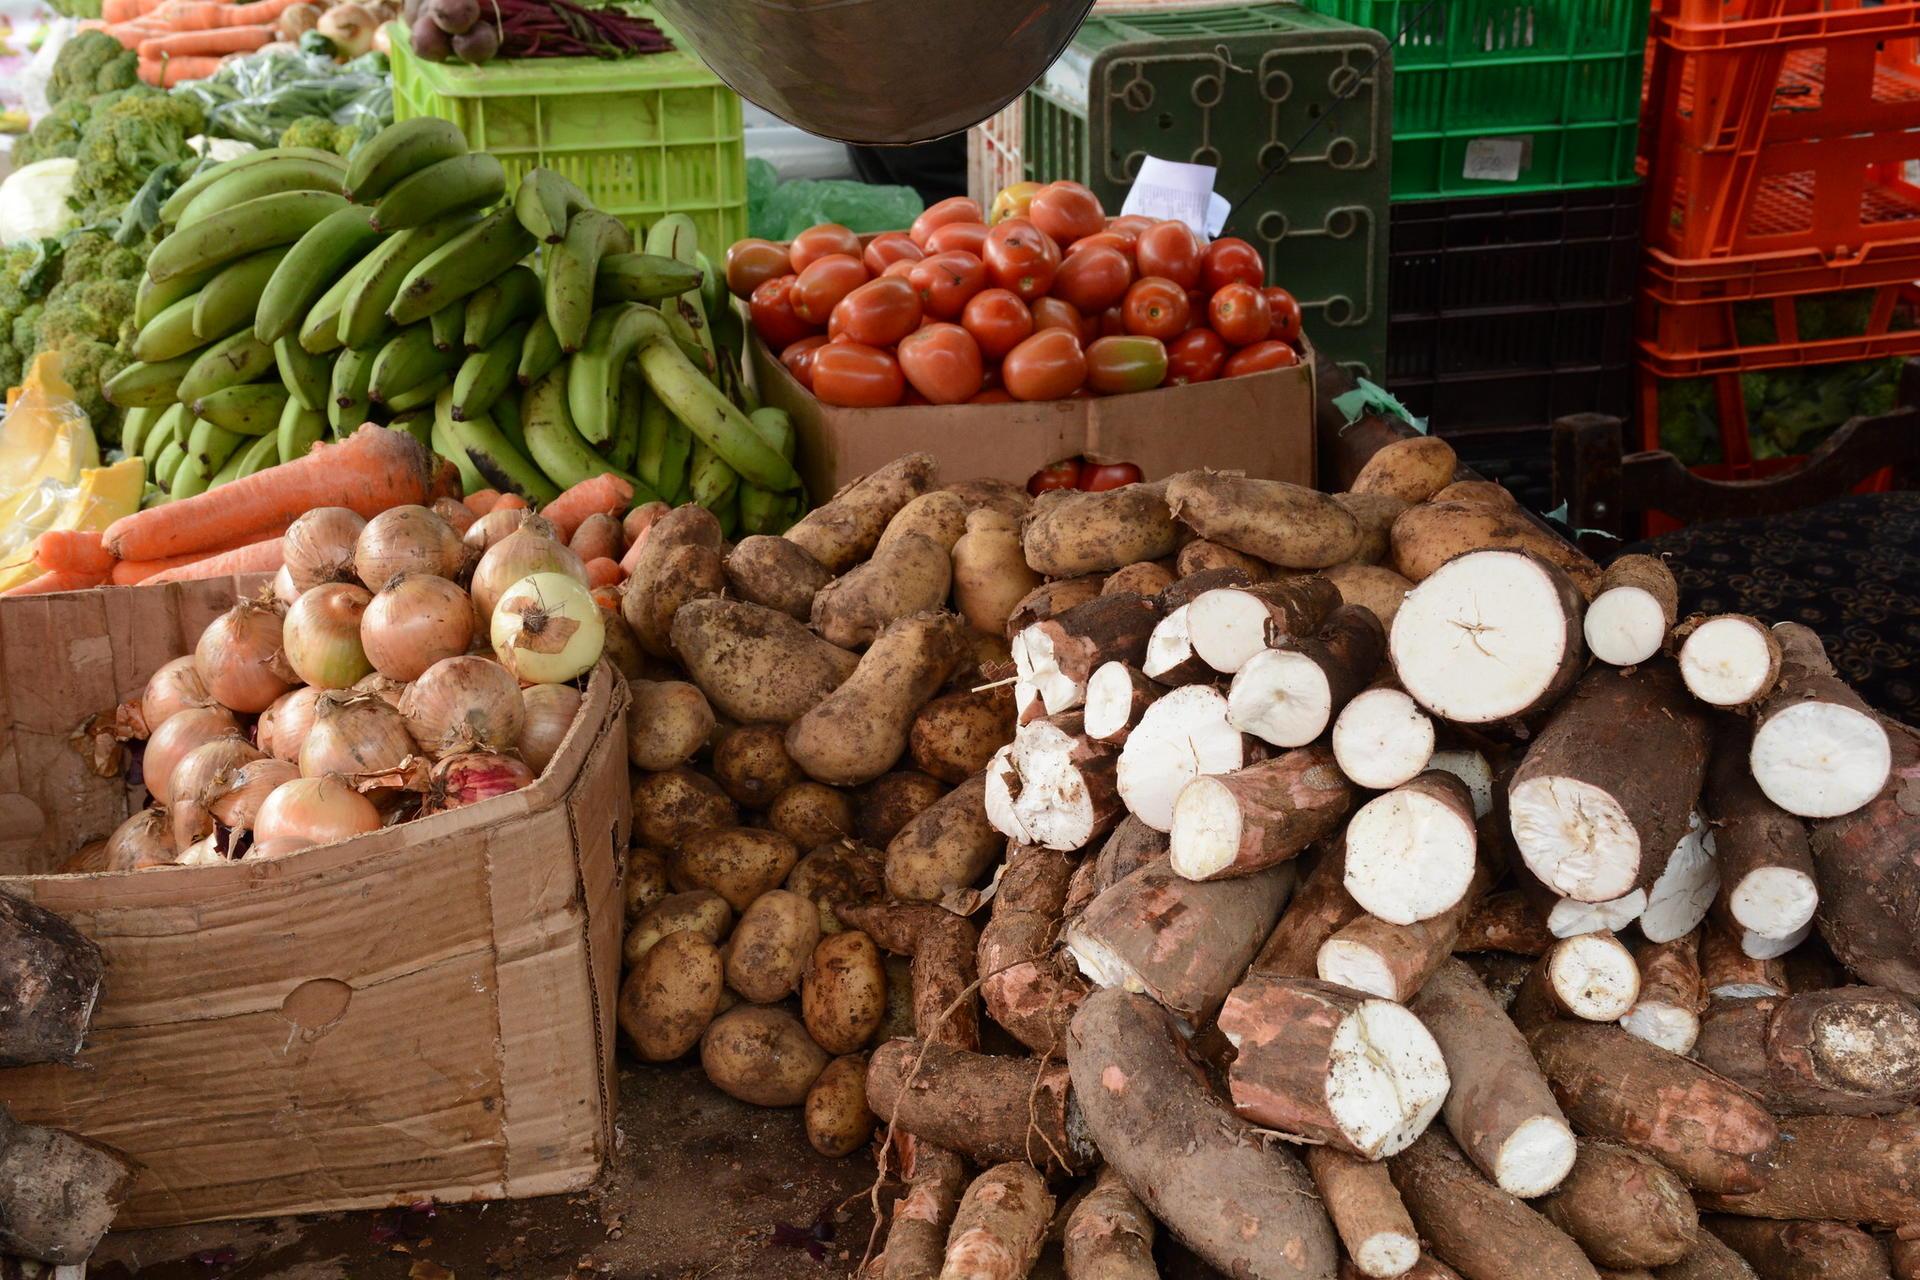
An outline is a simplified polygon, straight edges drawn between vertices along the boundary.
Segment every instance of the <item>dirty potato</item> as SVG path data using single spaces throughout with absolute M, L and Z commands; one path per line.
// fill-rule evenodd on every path
M 776 831 L 733 827 L 708 829 L 691 834 L 669 858 L 669 876 L 676 889 L 683 891 L 699 888 L 709 889 L 721 895 L 735 911 L 744 912 L 758 897 L 781 884 L 799 858 L 794 843 Z
M 820 936 L 817 907 L 809 899 L 782 889 L 771 889 L 759 897 L 745 910 L 728 944 L 725 961 L 726 984 L 750 1002 L 766 1004 L 784 999 L 799 987 Z
M 827 1052 L 839 1054 L 853 1053 L 868 1045 L 886 1018 L 887 988 L 884 964 L 878 947 L 866 933 L 850 929 L 821 939 L 813 950 L 801 983 L 802 1017 L 810 1035 Z
M 683 1056 L 696 1045 L 718 1011 L 724 984 L 720 952 L 706 936 L 683 929 L 660 939 L 629 972 L 618 997 L 618 1022 L 638 1055 L 647 1062 L 666 1062 Z
M 740 1005 L 721 1014 L 709 1025 L 701 1039 L 701 1063 L 710 1081 L 730 1096 L 757 1106 L 783 1107 L 800 1105 L 828 1062 L 828 1056 L 811 1040 L 798 1018 L 776 1006 Z

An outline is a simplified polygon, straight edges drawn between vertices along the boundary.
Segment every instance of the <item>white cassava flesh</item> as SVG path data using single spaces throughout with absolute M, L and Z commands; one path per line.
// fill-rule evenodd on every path
M 1020 842 L 1057 850 L 1078 850 L 1103 833 L 1118 815 L 1119 804 L 1113 788 L 1113 747 L 1092 741 L 1051 720 L 1037 720 L 1021 727 L 1014 742 L 997 750 L 986 770 L 985 812 L 994 829 Z
M 1374 798 L 1354 814 L 1347 827 L 1345 885 L 1351 897 L 1370 913 L 1392 923 L 1405 925 L 1431 918 L 1456 905 L 1471 884 L 1477 863 L 1477 832 L 1468 815 L 1442 798 L 1410 785 Z
M 1741 950 L 1749 957 L 1756 960 L 1772 960 L 1785 956 L 1805 941 L 1810 934 L 1813 925 L 1808 923 L 1784 936 L 1761 934 L 1751 930 L 1743 930 L 1740 939 Z
M 1249 658 L 1234 676 L 1229 689 L 1230 714 L 1235 727 L 1278 747 L 1292 748 L 1312 742 L 1326 729 L 1334 710 L 1334 692 L 1323 668 L 1302 652 L 1269 648 Z
M 1152 687 L 1140 684 L 1140 673 L 1123 662 L 1109 661 L 1095 670 L 1086 685 L 1083 726 L 1088 736 L 1097 740 L 1117 742 L 1131 729 L 1154 694 Z
M 1230 722 L 1227 699 L 1217 691 L 1204 685 L 1190 685 L 1171 691 L 1150 706 L 1130 734 L 1118 758 L 1118 788 L 1128 810 L 1155 831 L 1171 830 L 1174 804 L 1182 788 L 1195 777 L 1236 771 L 1246 762 L 1244 737 Z
M 1561 1004 L 1574 1016 L 1590 1021 L 1610 1022 L 1619 1020 L 1631 1010 L 1640 990 L 1640 974 L 1631 952 L 1609 933 L 1594 933 L 1561 941 L 1547 959 L 1547 978 Z
M 1589 606 L 1583 625 L 1587 646 L 1597 658 L 1614 666 L 1632 666 L 1646 661 L 1658 652 L 1668 632 L 1669 620 L 1660 602 L 1646 589 L 1635 586 L 1620 586 L 1603 591 Z
M 1493 809 L 1495 780 L 1491 766 L 1482 752 L 1469 750 L 1447 750 L 1433 752 L 1426 768 L 1453 774 L 1465 784 L 1472 800 L 1474 814 L 1477 819 L 1486 817 Z
M 1618 801 L 1606 790 L 1575 778 L 1550 775 L 1518 782 L 1509 795 L 1510 822 L 1516 842 L 1532 867 L 1550 887 L 1563 895 L 1606 902 L 1632 892 L 1642 859 L 1641 839 L 1632 821 Z M 1553 859 L 1547 867 L 1535 866 L 1535 850 L 1550 851 Z
M 1357 694 L 1337 716 L 1332 733 L 1332 748 L 1340 768 L 1358 787 L 1384 791 L 1401 785 L 1425 770 L 1434 754 L 1435 732 L 1432 720 L 1404 690 L 1382 686 Z
M 1763 866 L 1750 871 L 1727 895 L 1730 914 L 1743 930 L 1766 937 L 1785 937 L 1805 928 L 1813 919 L 1819 900 L 1817 885 L 1813 878 L 1800 869 L 1786 866 Z
M 1084 692 L 1084 687 L 1061 671 L 1054 649 L 1053 635 L 1037 624 L 1025 628 L 1014 636 L 1008 647 L 1019 681 L 1039 698 L 1047 715 L 1054 715 L 1080 705 Z
M 1670 1052 L 1684 1055 L 1690 1052 L 1699 1036 L 1700 1022 L 1698 1014 L 1691 1009 L 1658 1000 L 1638 1000 L 1620 1021 L 1621 1027 L 1637 1037 Z
M 1265 603 L 1249 592 L 1238 588 L 1221 588 L 1203 593 L 1187 606 L 1188 628 L 1193 653 L 1214 670 L 1226 674 L 1234 674 L 1251 658 L 1267 649 L 1271 612 Z
M 1158 680 L 1183 674 L 1183 669 L 1198 661 L 1193 650 L 1189 628 L 1189 605 L 1183 605 L 1170 611 L 1155 627 L 1150 636 L 1142 671 L 1149 678 Z
M 1712 829 L 1697 810 L 1691 816 L 1688 831 L 1675 847 L 1666 866 L 1649 890 L 1646 905 L 1639 917 L 1640 930 L 1649 942 L 1660 943 L 1676 940 L 1700 926 L 1719 891 L 1719 873 Z
M 1522 1122 L 1500 1147 L 1494 1159 L 1497 1185 L 1509 1194 L 1524 1199 L 1546 1194 L 1564 1180 L 1577 1155 L 1577 1145 L 1570 1127 L 1557 1116 L 1535 1115 Z
M 1548 928 L 1555 938 L 1570 938 L 1599 931 L 1618 932 L 1638 920 L 1646 908 L 1649 894 L 1644 890 L 1637 889 L 1619 898 L 1593 904 L 1570 898 L 1559 898 L 1548 913 Z
M 1805 818 L 1839 817 L 1862 807 L 1879 794 L 1891 772 L 1891 748 L 1885 731 L 1871 715 L 1836 702 L 1804 701 L 1762 719 L 1754 733 L 1748 761 L 1754 777 L 1768 798 L 1782 809 Z
M 1683 641 L 1677 654 L 1680 673 L 1689 691 L 1703 702 L 1725 708 L 1744 707 L 1769 691 L 1778 675 L 1780 663 L 1779 649 L 1762 624 L 1744 615 L 1722 615 L 1696 623 Z
M 1460 723 L 1487 723 L 1527 715 L 1564 687 L 1582 658 L 1578 619 L 1571 616 L 1566 575 L 1527 554 L 1504 551 L 1469 552 L 1446 563 L 1408 594 L 1394 620 L 1388 647 L 1395 671 L 1405 690 L 1436 716 Z

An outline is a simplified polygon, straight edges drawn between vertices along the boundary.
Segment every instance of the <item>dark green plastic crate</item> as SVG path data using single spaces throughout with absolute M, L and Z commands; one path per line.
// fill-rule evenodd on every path
M 1464 195 L 1492 195 L 1612 185 L 1633 181 L 1650 0 L 1306 0 L 1316 10 L 1382 32 L 1394 41 L 1393 198 L 1399 200 Z M 1517 139 L 1524 160 L 1513 181 L 1467 177 L 1470 154 L 1484 154 L 1487 140 Z
M 1021 168 L 1033 181 L 1072 178 L 1086 183 L 1117 213 L 1144 157 L 1217 165 L 1216 190 L 1236 201 L 1303 136 L 1287 163 L 1231 221 L 1225 232 L 1253 241 L 1266 255 L 1270 282 L 1289 289 L 1301 303 L 1311 340 L 1339 362 L 1373 371 L 1383 369 L 1387 330 L 1386 281 L 1392 76 L 1379 34 L 1293 5 L 1276 4 L 1092 18 L 1022 103 Z

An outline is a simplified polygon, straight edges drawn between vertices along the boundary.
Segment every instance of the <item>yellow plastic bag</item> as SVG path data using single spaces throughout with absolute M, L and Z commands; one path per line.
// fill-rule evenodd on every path
M 87 416 L 74 399 L 72 390 L 61 375 L 59 356 L 45 351 L 36 356 L 16 396 L 10 396 L 7 411 L 0 419 L 0 566 L 13 566 L 39 533 L 54 525 L 78 494 L 83 471 L 101 467 L 98 448 Z

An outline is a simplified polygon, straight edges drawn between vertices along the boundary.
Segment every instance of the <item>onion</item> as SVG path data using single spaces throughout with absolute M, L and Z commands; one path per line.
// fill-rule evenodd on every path
M 106 861 L 108 845 L 106 840 L 98 840 L 85 845 L 57 868 L 56 874 L 93 874 L 107 870 Z
M 463 537 L 477 519 L 471 509 L 458 499 L 449 497 L 436 498 L 430 509 L 447 521 L 457 534 Z
M 182 711 L 169 718 L 148 741 L 142 761 L 142 770 L 145 786 L 156 802 L 164 806 L 171 803 L 173 796 L 170 780 L 177 767 L 189 753 L 211 741 L 239 733 L 239 726 L 233 715 L 223 707 L 213 706 Z
M 299 589 L 294 585 L 290 570 L 283 564 L 272 580 L 273 599 L 283 608 L 292 604 L 300 595 Z
M 300 773 L 307 778 L 377 772 L 395 768 L 414 752 L 414 744 L 399 713 L 383 699 L 365 694 L 336 692 L 323 694 L 316 704 L 315 723 L 299 754 Z
M 150 735 L 176 713 L 184 710 L 209 706 L 215 704 L 196 670 L 194 657 L 188 655 L 171 660 L 158 669 L 149 679 L 141 698 L 141 713 Z
M 379 814 L 372 802 L 335 777 L 304 777 L 281 784 L 270 793 L 260 808 L 252 827 L 257 849 L 269 849 L 282 840 L 302 841 L 306 845 L 322 844 L 380 828 Z
M 479 518 L 464 534 L 463 543 L 476 552 L 483 553 L 495 544 L 511 534 L 522 529 L 559 541 L 557 528 L 549 521 L 525 508 L 511 507 L 498 507 Z
M 297 594 L 326 584 L 355 581 L 356 543 L 367 522 L 360 514 L 348 508 L 333 506 L 313 509 L 294 521 L 282 536 L 285 565 Z
M 212 787 L 207 807 L 215 819 L 226 827 L 237 830 L 250 830 L 265 799 L 277 787 L 300 776 L 297 767 L 287 761 L 270 757 L 247 762 L 227 774 L 223 785 L 218 782 Z
M 209 694 L 219 703 L 237 712 L 254 713 L 263 711 L 295 682 L 282 652 L 282 616 L 270 605 L 245 599 L 209 624 L 198 639 L 194 653 L 196 669 Z
M 378 24 L 367 10 L 355 3 L 341 3 L 326 10 L 317 21 L 315 30 L 332 41 L 342 61 L 349 61 L 371 51 L 373 33 Z
M 376 696 L 397 709 L 407 689 L 406 683 L 385 676 L 375 672 L 361 679 L 353 687 L 354 692 Z
M 203 838 L 183 848 L 175 866 L 205 866 L 225 864 L 228 860 L 220 849 L 217 833 L 209 833 Z
M 576 554 L 555 539 L 524 528 L 502 539 L 485 552 L 474 572 L 470 590 L 483 630 L 489 629 L 495 606 L 509 587 L 534 574 L 557 573 L 576 579 L 583 587 L 588 584 L 584 564 Z
M 457 808 L 521 789 L 534 781 L 534 772 L 525 763 L 505 755 L 481 752 L 454 755 L 438 762 L 432 769 L 428 791 L 421 808 L 422 816 Z
M 516 745 L 526 721 L 525 703 L 517 681 L 501 665 L 486 658 L 464 655 L 443 659 L 432 666 L 408 688 L 399 709 L 415 741 L 435 759 L 472 751 L 505 751 Z
M 411 573 L 386 584 L 373 598 L 360 622 L 360 642 L 367 658 L 381 675 L 397 681 L 413 681 L 438 660 L 467 652 L 474 633 L 473 604 L 465 591 L 444 577 Z
M 523 690 L 526 719 L 516 745 L 519 754 L 536 775 L 543 773 L 557 752 L 583 701 L 583 696 L 579 690 L 564 684 L 538 684 Z
M 167 815 L 161 809 L 146 808 L 128 818 L 107 839 L 102 871 L 125 872 L 172 864 L 177 858 L 177 853 L 169 835 Z
M 169 782 L 171 827 L 175 846 L 183 850 L 214 831 L 214 818 L 208 802 L 226 789 L 234 772 L 243 765 L 263 758 L 264 754 L 236 733 L 203 744 L 187 754 L 174 769 Z
M 313 724 L 315 704 L 322 690 L 304 686 L 286 692 L 261 714 L 256 724 L 255 736 L 257 745 L 274 757 L 288 762 L 297 761 L 299 751 Z
M 382 586 L 401 573 L 426 573 L 448 578 L 456 578 L 470 564 L 470 553 L 450 523 L 424 506 L 404 505 L 388 509 L 367 522 L 358 539 L 355 555 L 355 568 L 362 583 Z
M 308 590 L 288 609 L 282 629 L 286 658 L 297 676 L 310 685 L 325 689 L 348 688 L 373 669 L 361 643 L 361 619 L 373 597 L 361 586 L 345 583 L 331 583 Z
M 514 584 L 500 599 L 492 614 L 490 636 L 498 660 L 517 678 L 528 683 L 556 683 L 572 680 L 591 669 L 599 660 L 604 649 L 605 633 L 602 612 L 583 583 L 560 573 L 536 573 Z

